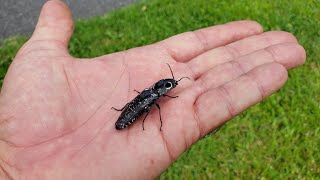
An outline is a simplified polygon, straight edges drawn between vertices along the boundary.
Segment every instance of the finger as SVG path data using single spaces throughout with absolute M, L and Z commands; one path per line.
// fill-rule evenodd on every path
M 278 31 L 272 31 L 245 38 L 236 42 L 205 52 L 187 63 L 193 73 L 193 78 L 196 79 L 201 76 L 201 75 L 215 66 L 235 59 L 239 57 L 265 48 L 276 44 L 285 43 L 297 43 L 296 38 L 291 34 L 286 32 Z
M 234 117 L 241 112 L 253 105 L 259 102 L 276 91 L 282 86 L 283 86 L 287 79 L 287 72 L 285 67 L 277 63 L 270 63 L 258 67 L 246 74 L 217 88 L 212 89 L 199 96 L 194 105 L 195 116 L 198 120 L 201 136 L 203 136 L 227 121 Z
M 162 47 L 171 55 L 174 60 L 181 62 L 185 62 L 195 57 L 204 52 L 219 46 L 222 46 L 246 37 L 254 35 L 263 32 L 262 28 L 257 22 L 251 21 L 237 21 L 229 23 L 223 25 L 219 25 L 202 29 L 196 30 L 197 31 L 183 33 L 169 38 L 156 44 Z
M 295 43 L 287 43 L 283 44 L 280 44 L 268 47 L 262 50 L 257 51 L 241 57 L 235 60 L 224 63 L 213 68 L 206 73 L 197 80 L 190 91 L 197 91 L 196 97 L 208 90 L 217 87 L 235 79 L 236 79 L 242 75 L 247 73 L 253 69 L 264 64 L 275 62 L 283 65 L 286 69 L 290 69 L 301 65 L 305 62 L 306 56 L 305 52 L 302 46 Z
M 70 38 L 73 32 L 73 25 L 72 16 L 70 11 L 68 7 L 62 1 L 58 0 L 50 0 L 45 3 L 42 9 L 40 14 L 39 19 L 34 32 L 30 40 L 35 43 L 40 43 L 44 46 L 51 48 L 56 47 L 66 49 Z

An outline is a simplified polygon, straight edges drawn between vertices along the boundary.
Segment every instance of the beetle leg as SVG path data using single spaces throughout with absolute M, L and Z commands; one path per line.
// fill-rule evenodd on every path
M 172 98 L 176 98 L 180 96 L 174 96 L 166 95 L 164 94 L 163 96 Z
M 156 103 L 156 105 L 159 110 L 160 122 L 161 122 L 160 131 L 162 131 L 162 121 L 161 114 L 160 105 Z
M 117 109 L 113 107 L 110 109 L 113 109 L 117 111 L 123 111 L 124 107 L 125 109 L 129 103 L 128 102 L 125 106 L 120 109 Z
M 140 94 L 140 92 L 134 89 L 134 91 Z
M 149 111 L 147 111 L 147 113 L 143 120 L 142 124 L 143 128 L 144 131 L 144 122 L 149 113 Z

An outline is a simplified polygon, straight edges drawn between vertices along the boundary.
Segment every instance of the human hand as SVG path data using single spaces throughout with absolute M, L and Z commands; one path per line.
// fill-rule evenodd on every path
M 7 74 L 1 91 L 0 104 L 0 174 L 4 177 L 35 179 L 153 179 L 166 169 L 183 152 L 199 139 L 251 106 L 267 97 L 280 88 L 287 79 L 287 71 L 304 63 L 305 51 L 291 34 L 277 31 L 263 33 L 260 25 L 250 21 L 239 21 L 181 34 L 155 44 L 150 45 L 91 59 L 77 59 L 68 55 L 67 46 L 73 31 L 72 19 L 69 11 L 62 1 L 52 0 L 47 2 L 42 11 L 35 32 L 27 43 L 20 49 Z M 143 132 L 141 118 L 128 128 L 120 131 L 116 130 L 114 125 L 120 113 L 112 110 L 112 106 L 120 108 L 137 95 L 133 90 L 142 90 L 160 79 L 172 77 L 166 63 L 170 64 L 176 78 L 187 76 L 193 80 L 184 80 L 168 94 L 180 96 L 175 99 L 163 98 L 159 101 L 163 123 L 163 131 L 159 131 L 160 123 L 157 108 L 152 108 L 145 122 L 145 128 Z

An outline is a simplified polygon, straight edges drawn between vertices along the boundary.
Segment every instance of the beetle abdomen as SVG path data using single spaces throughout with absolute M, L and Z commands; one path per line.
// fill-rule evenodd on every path
M 144 111 L 137 113 L 132 112 L 124 114 L 124 115 L 119 117 L 119 118 L 115 124 L 116 129 L 118 130 L 123 129 L 129 126 L 130 125 L 138 118 L 142 115 Z
M 158 98 L 157 94 L 153 93 L 152 92 L 151 90 L 147 89 L 140 93 L 137 97 L 132 100 L 122 112 L 120 116 L 115 124 L 115 128 L 118 130 L 123 129 L 127 127 L 133 123 L 136 120 L 145 112 L 149 111 L 150 108 L 155 102 Z

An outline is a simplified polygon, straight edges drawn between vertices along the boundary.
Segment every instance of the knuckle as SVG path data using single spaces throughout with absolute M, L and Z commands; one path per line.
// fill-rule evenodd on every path
M 234 73 L 233 78 L 234 79 L 238 77 L 240 75 L 244 74 L 245 72 L 245 71 L 240 62 L 236 61 L 230 61 L 231 66 Z
M 231 59 L 235 59 L 240 56 L 241 53 L 235 48 L 237 47 L 233 47 L 230 43 L 229 45 L 223 46 L 226 52 L 231 58 Z
M 230 119 L 235 116 L 237 115 L 237 113 L 232 101 L 232 100 L 229 90 L 224 85 L 218 88 L 218 92 L 219 92 L 222 98 L 226 104 L 228 113 L 229 113 L 229 115 L 228 119 Z
M 260 101 L 261 101 L 267 96 L 266 93 L 264 86 L 252 75 L 250 74 L 246 74 L 246 75 L 254 84 L 258 90 L 260 97 Z

